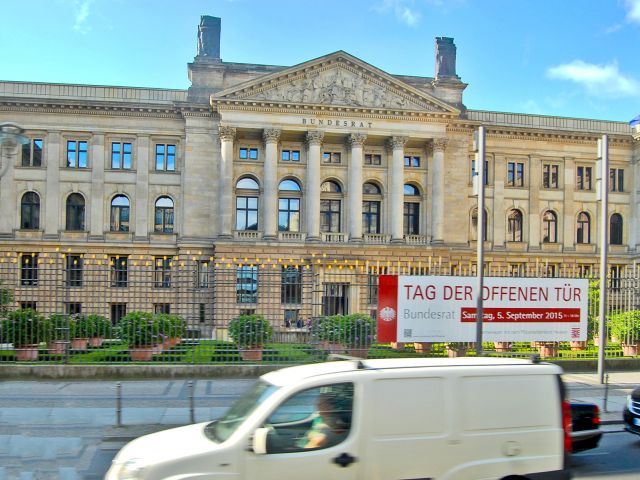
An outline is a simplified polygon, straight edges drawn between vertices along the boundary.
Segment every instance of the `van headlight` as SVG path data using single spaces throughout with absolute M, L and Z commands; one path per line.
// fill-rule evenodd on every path
M 142 459 L 134 458 L 121 463 L 114 463 L 107 474 L 106 479 L 111 480 L 139 480 L 143 478 L 142 476 L 147 465 Z

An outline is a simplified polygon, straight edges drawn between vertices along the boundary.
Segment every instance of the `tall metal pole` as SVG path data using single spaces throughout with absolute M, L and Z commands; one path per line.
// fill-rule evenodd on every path
M 608 155 L 608 135 L 603 135 L 601 140 L 598 141 L 598 155 L 600 158 L 600 173 L 599 192 L 601 204 L 601 209 L 600 222 L 601 226 L 600 233 L 600 273 L 599 318 L 599 333 L 600 343 L 598 351 L 598 375 L 600 384 L 604 384 L 605 380 L 605 355 L 606 333 L 607 291 L 607 281 L 608 229 L 608 200 L 609 178 Z
M 484 242 L 485 234 L 484 230 L 485 204 L 484 192 L 485 178 L 485 126 L 479 126 L 477 136 L 476 170 L 475 180 L 477 184 L 478 207 L 477 220 L 477 287 L 476 310 L 476 352 L 477 356 L 483 356 L 483 351 L 482 343 L 483 339 L 483 293 L 484 275 Z

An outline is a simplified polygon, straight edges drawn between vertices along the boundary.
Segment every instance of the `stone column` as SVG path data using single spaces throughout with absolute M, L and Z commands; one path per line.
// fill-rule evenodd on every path
M 389 164 L 390 190 L 390 200 L 391 204 L 390 213 L 391 241 L 397 243 L 403 241 L 404 197 L 404 147 L 408 137 L 395 136 L 388 139 L 388 147 L 392 154 L 392 158 Z
M 61 219 L 60 202 L 62 193 L 60 190 L 60 170 L 61 146 L 61 136 L 59 132 L 55 132 L 49 131 L 46 137 L 45 144 L 46 170 L 46 193 L 44 197 L 44 206 L 41 197 L 41 208 L 40 217 L 41 227 L 44 222 L 44 239 L 57 239 L 61 228 Z
M 274 239 L 277 234 L 278 201 L 277 154 L 277 148 L 281 130 L 277 129 L 264 129 L 263 134 L 263 138 L 265 145 L 264 178 L 264 199 L 263 203 L 264 207 L 264 239 Z
M 236 133 L 236 129 L 228 126 L 219 126 L 219 136 L 221 147 L 220 172 L 219 179 L 219 204 L 220 208 L 219 213 L 220 221 L 219 236 L 223 238 L 231 238 L 232 234 L 232 215 L 235 209 L 232 203 L 233 195 L 233 163 L 234 141 Z
M 363 134 L 350 134 L 347 141 L 351 149 L 351 157 L 348 170 L 349 200 L 349 240 L 358 242 L 362 241 L 362 213 L 363 165 L 363 146 L 367 136 Z
M 324 131 L 307 131 L 306 138 L 308 150 L 307 163 L 306 190 L 306 215 L 307 241 L 320 241 L 320 188 L 321 182 L 320 169 L 321 147 L 324 135 Z
M 136 156 L 135 160 L 136 170 L 136 176 L 135 197 L 134 201 L 135 207 L 135 214 L 134 218 L 135 224 L 134 237 L 134 241 L 140 242 L 144 242 L 148 241 L 150 228 L 149 223 L 149 218 L 154 219 L 154 212 L 150 212 L 149 207 L 149 176 L 150 140 L 149 135 L 139 135 L 136 140 Z M 155 219 L 151 221 L 155 224 Z
M 435 138 L 432 143 L 433 153 L 432 191 L 432 234 L 431 243 L 444 243 L 444 181 L 445 169 L 444 165 L 445 151 L 448 141 L 446 138 Z
M 105 230 L 104 221 L 104 182 L 105 160 L 105 138 L 104 134 L 94 134 L 91 140 L 91 175 L 90 214 L 88 220 L 89 228 L 85 227 L 89 232 L 89 238 L 92 240 L 99 240 L 103 235 Z

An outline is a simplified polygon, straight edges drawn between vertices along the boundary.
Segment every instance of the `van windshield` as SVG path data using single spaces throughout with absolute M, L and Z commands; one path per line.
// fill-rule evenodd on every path
M 233 433 L 256 408 L 279 388 L 273 385 L 260 380 L 244 395 L 237 400 L 230 408 L 223 417 L 209 424 L 205 428 L 205 433 L 207 437 L 216 442 L 222 443 L 228 439 Z

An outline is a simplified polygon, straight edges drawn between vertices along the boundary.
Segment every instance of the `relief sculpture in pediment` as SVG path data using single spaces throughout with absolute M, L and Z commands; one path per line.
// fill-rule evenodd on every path
M 288 83 L 282 84 L 259 93 L 247 97 L 251 99 L 284 102 L 335 105 L 342 105 L 355 107 L 412 109 L 417 108 L 424 109 L 425 105 L 417 105 L 402 96 L 375 83 L 365 76 L 355 74 L 342 68 L 335 68 L 319 73 L 313 73 Z

